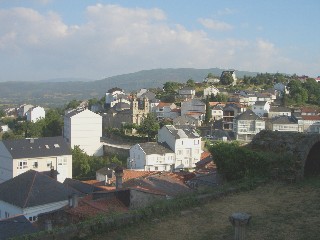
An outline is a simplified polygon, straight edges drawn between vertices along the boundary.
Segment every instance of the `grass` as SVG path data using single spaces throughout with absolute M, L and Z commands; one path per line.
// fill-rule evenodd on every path
M 139 222 L 124 228 L 119 229 L 115 231 L 95 236 L 91 239 L 97 240 L 104 239 L 123 240 L 148 239 L 159 240 L 166 239 L 170 240 L 203 239 L 233 239 L 234 230 L 228 219 L 231 214 L 235 212 L 245 212 L 252 215 L 252 219 L 246 232 L 247 240 L 264 240 L 288 239 L 293 240 L 297 239 L 301 240 L 305 240 L 319 239 L 320 233 L 320 201 L 320 177 L 308 179 L 296 184 L 270 183 L 247 192 L 243 192 L 227 196 L 200 206 L 164 216 L 158 216 L 151 220 Z

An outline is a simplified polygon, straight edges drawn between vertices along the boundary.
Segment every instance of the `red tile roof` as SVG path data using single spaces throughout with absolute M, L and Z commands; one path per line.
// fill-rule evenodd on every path
M 320 115 L 301 115 L 302 119 L 305 120 L 316 121 L 320 121 Z

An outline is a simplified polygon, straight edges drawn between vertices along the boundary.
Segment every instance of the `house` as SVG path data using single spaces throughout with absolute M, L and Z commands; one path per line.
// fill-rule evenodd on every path
M 276 83 L 273 88 L 277 91 L 281 93 L 280 94 L 281 96 L 285 94 L 289 94 L 289 92 L 286 85 L 282 83 Z
M 1 219 L 22 215 L 23 215 L 31 222 L 37 221 L 38 215 L 56 210 L 69 205 L 69 201 L 71 197 L 75 192 L 71 189 L 67 188 L 61 183 L 46 175 L 47 174 L 40 173 L 34 170 L 30 170 L 0 184 L 0 205 Z
M 268 114 L 270 109 L 270 103 L 267 101 L 257 101 L 256 103 L 252 105 L 252 111 L 257 115 L 260 117 L 262 117 Z
M 65 140 L 69 145 L 72 149 L 73 148 L 78 145 L 83 151 L 89 155 L 102 156 L 103 154 L 103 148 L 100 139 L 102 136 L 102 118 L 100 115 L 93 112 L 87 109 L 79 109 L 75 109 L 71 111 L 66 113 L 64 117 L 64 121 L 63 136 Z
M 7 240 L 24 235 L 29 234 L 35 233 L 39 231 L 24 215 L 19 215 L 17 216 L 8 218 L 1 220 L 0 219 L 0 240 Z M 1 219 L 1 215 L 0 218 Z
M 195 117 L 191 115 L 183 115 L 185 116 L 180 116 L 173 119 L 173 125 L 185 125 L 189 126 L 188 125 L 196 127 L 201 126 L 201 122 L 203 122 L 197 117 Z
M 28 110 L 26 114 L 27 118 L 27 121 L 32 122 L 36 122 L 41 119 L 44 119 L 45 117 L 45 111 L 43 107 L 37 106 L 38 107 L 33 107 Z
M 183 99 L 187 100 L 188 99 L 193 99 L 195 95 L 195 89 L 191 87 L 184 87 L 178 90 L 178 92 L 179 96 Z
M 275 95 L 273 98 L 273 95 L 269 93 L 256 93 L 257 101 L 265 101 L 271 103 L 273 102 Z
M 279 116 L 275 117 L 268 122 L 267 124 L 267 128 L 270 130 L 274 131 L 289 132 L 297 132 L 301 131 L 298 122 L 294 120 L 291 116 L 287 116 L 281 115 L 283 116 Z
M 236 105 L 232 104 L 227 104 L 223 109 L 223 115 L 222 122 L 223 130 L 232 130 L 233 128 L 234 119 L 240 112 L 239 108 Z
M 105 186 L 107 184 L 111 184 L 111 179 L 114 178 L 114 170 L 108 167 L 104 167 L 96 171 L 96 180 L 100 182 L 103 181 L 105 182 Z
M 58 171 L 57 181 L 63 182 L 67 178 L 72 178 L 72 158 L 71 149 L 61 136 L 59 137 L 51 137 L 10 140 L 4 140 L 0 142 L 0 183 L 9 180 L 31 169 L 41 172 L 46 172 L 50 173 L 52 169 Z
M 282 116 L 291 116 L 291 109 L 286 107 L 280 107 L 282 106 L 277 107 L 271 106 L 270 107 L 268 114 L 267 114 L 269 119 L 271 119 L 275 117 Z
M 109 89 L 105 95 L 106 97 L 105 104 L 107 109 L 108 108 L 113 107 L 115 104 L 121 101 L 124 102 L 128 102 L 126 103 L 130 104 L 130 102 L 127 95 L 125 94 L 123 90 L 117 87 Z
M 254 136 L 261 131 L 265 129 L 265 121 L 251 110 L 247 110 L 246 112 L 242 113 L 234 118 L 233 131 L 237 140 L 251 141 L 253 137 Z
M 29 112 L 27 111 L 35 106 L 28 104 L 24 104 L 20 106 L 19 106 L 17 110 L 17 113 L 18 117 L 25 117 L 27 112 Z
M 189 100 L 186 101 L 182 102 L 181 103 L 181 116 L 188 114 L 190 112 L 196 112 L 200 113 L 205 114 L 206 110 L 206 106 L 205 103 L 198 99 L 193 99 Z
M 218 120 L 216 121 L 223 119 L 223 106 L 219 104 L 218 104 L 214 106 L 213 106 L 211 110 L 211 119 L 215 121 Z
M 1 123 L 0 121 L 0 132 L 4 132 L 2 133 L 7 132 L 10 130 L 7 124 Z
M 186 126 L 178 126 L 166 125 L 158 130 L 158 143 L 166 143 L 175 154 L 175 169 L 194 168 L 196 162 L 200 161 L 201 151 L 201 138 L 199 134 L 193 128 Z
M 106 114 L 103 117 L 103 128 L 107 127 L 118 128 L 122 127 L 125 123 L 140 125 L 143 120 L 148 114 L 150 112 L 149 101 L 147 98 L 139 99 L 134 98 L 130 102 L 130 106 L 126 103 L 124 103 L 120 105 L 114 106 L 108 110 Z
M 209 97 L 213 95 L 215 96 L 220 92 L 219 89 L 213 86 L 212 86 L 205 88 L 203 91 L 203 96 L 206 97 L 208 96 Z
M 251 91 L 250 91 L 243 90 L 238 93 L 242 96 L 243 96 L 243 100 L 245 104 L 246 103 L 247 106 L 252 106 L 257 100 L 258 99 L 255 92 Z
M 174 151 L 169 148 L 167 144 L 163 143 L 151 142 L 144 143 L 140 143 L 136 144 L 130 148 L 130 156 L 128 159 L 128 168 L 133 169 L 138 169 L 146 171 L 173 171 L 175 164 L 175 155 Z
M 170 118 L 168 119 L 173 119 L 177 117 L 178 117 L 178 113 L 176 111 L 172 111 L 177 108 L 176 104 L 172 103 L 169 103 L 161 102 L 156 106 L 154 107 L 152 111 L 156 114 L 157 119 L 160 120 Z

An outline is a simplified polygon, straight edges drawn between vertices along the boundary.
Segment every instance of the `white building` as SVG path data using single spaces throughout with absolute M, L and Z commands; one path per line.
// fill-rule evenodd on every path
M 180 89 L 179 89 L 178 93 L 181 98 L 186 99 L 193 99 L 195 96 L 195 89 L 191 87 L 184 87 Z
M 51 168 L 58 171 L 57 180 L 62 182 L 67 178 L 72 178 L 72 157 L 71 150 L 62 137 L 45 137 L 45 138 L 6 140 L 0 141 L 0 183 L 9 180 L 31 169 L 41 172 L 51 173 Z
M 164 125 L 158 132 L 158 143 L 165 143 L 174 151 L 175 155 L 175 169 L 191 168 L 195 168 L 195 163 L 200 160 L 201 152 L 201 138 L 197 132 L 193 128 L 180 126 Z
M 128 160 L 128 168 L 133 169 L 137 169 L 147 171 L 173 171 L 175 164 L 175 154 L 166 144 L 162 144 L 155 142 L 149 142 L 143 143 L 136 144 L 130 148 L 130 156 Z
M 299 124 L 295 121 L 289 116 L 277 116 L 270 121 L 268 128 L 273 131 L 290 132 L 297 132 L 301 131 L 299 127 Z
M 275 117 L 282 116 L 289 116 L 290 118 L 291 114 L 291 109 L 286 107 L 275 107 L 271 106 L 268 113 L 268 118 L 270 118 L 270 119 Z
M 254 136 L 261 131 L 265 129 L 265 121 L 263 120 L 251 110 L 247 110 L 247 111 L 241 114 L 234 118 L 233 125 L 233 131 L 235 134 L 237 140 L 241 140 L 248 141 L 252 140 L 253 136 Z
M 257 115 L 260 117 L 263 117 L 266 113 L 266 116 L 269 112 L 270 108 L 270 103 L 266 101 L 258 101 L 253 105 L 252 106 L 252 111 Z
M 17 115 L 20 117 L 25 117 L 27 112 L 29 112 L 27 111 L 35 106 L 28 104 L 24 104 L 20 106 L 17 110 Z
M 116 103 L 121 102 L 125 102 L 129 104 L 130 104 L 128 97 L 122 89 L 116 87 L 109 90 L 108 91 L 106 94 L 106 99 L 105 101 L 106 107 L 113 107 Z
M 44 119 L 45 117 L 45 111 L 43 107 L 38 106 L 36 107 L 31 108 L 27 111 L 26 115 L 27 117 L 27 121 L 32 122 L 36 122 L 41 119 Z
M 37 221 L 38 215 L 41 214 L 51 212 L 62 208 L 69 205 L 70 197 L 73 192 L 67 188 L 61 183 L 42 173 L 32 170 L 30 170 L 5 182 L 0 184 L 0 219 L 4 219 L 20 215 L 24 215 L 29 221 L 33 222 Z
M 102 117 L 98 114 L 86 109 L 77 109 L 79 110 L 74 110 L 68 113 L 64 117 L 64 125 L 63 136 L 67 143 L 73 148 L 78 145 L 83 151 L 89 155 L 102 156 L 103 154 L 103 147 L 100 141 L 102 134 Z
M 177 111 L 173 111 L 178 108 L 177 107 L 176 104 L 172 103 L 159 102 L 153 109 L 153 113 L 154 112 L 158 120 L 160 120 L 168 118 L 173 119 L 179 116 L 179 114 Z
M 213 86 L 209 86 L 211 87 L 208 87 L 203 90 L 203 93 L 204 97 L 210 96 L 209 97 L 212 95 L 216 96 L 220 91 L 219 90 L 219 89 Z

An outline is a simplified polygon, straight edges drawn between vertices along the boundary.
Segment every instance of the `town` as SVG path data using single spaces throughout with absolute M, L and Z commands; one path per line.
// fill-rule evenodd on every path
M 0 202 L 0 221 L 17 222 L 11 230 L 0 228 L 0 236 L 3 230 L 14 236 L 50 231 L 103 216 L 110 216 L 115 213 L 124 214 L 151 206 L 160 201 L 170 201 L 218 188 L 231 181 L 254 176 L 258 176 L 292 182 L 296 181 L 304 175 L 312 175 L 319 172 L 320 168 L 313 158 L 320 131 L 320 77 L 264 73 L 260 73 L 255 76 L 237 77 L 237 70 L 223 70 L 219 77 L 209 72 L 200 83 L 191 78 L 182 83 L 172 81 L 164 83 L 162 88 L 139 89 L 129 92 L 117 87 L 106 89 L 104 97 L 84 100 L 74 99 L 60 108 L 52 108 L 26 103 L 20 106 L 1 108 L 0 113 Z M 238 150 L 248 146 L 272 146 L 271 152 L 276 152 L 278 146 L 285 147 L 285 143 L 278 144 L 266 143 L 269 135 L 272 142 L 277 142 L 287 132 L 291 139 L 302 139 L 297 134 L 303 134 L 317 138 L 307 151 L 308 156 L 302 173 L 297 165 L 293 171 L 291 167 L 299 161 L 293 155 L 287 158 L 295 159 L 294 163 L 279 160 L 279 155 L 249 155 L 248 150 Z M 249 162 L 246 169 L 241 169 L 245 164 L 236 167 L 231 161 L 233 151 L 237 152 L 237 161 L 241 163 L 243 155 L 247 160 L 252 156 L 263 164 L 252 167 Z M 76 232 L 70 230 L 66 239 Z M 274 162 L 267 162 L 266 158 L 273 158 Z M 225 166 L 229 160 L 229 166 Z

